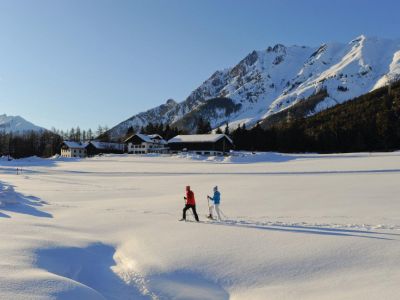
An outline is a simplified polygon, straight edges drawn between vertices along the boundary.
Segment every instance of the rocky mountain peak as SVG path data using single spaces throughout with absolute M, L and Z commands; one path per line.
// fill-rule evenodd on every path
M 287 109 L 299 103 L 308 99 L 322 90 L 326 92 L 326 97 L 314 102 L 304 114 L 309 115 L 361 95 L 391 82 L 400 76 L 400 42 L 382 39 L 372 39 L 362 35 L 348 43 L 327 43 L 317 47 L 294 46 L 288 47 L 278 44 L 263 51 L 252 51 L 235 66 L 215 72 L 191 93 L 183 102 L 167 101 L 167 103 L 143 113 L 138 114 L 116 126 L 111 131 L 111 136 L 124 133 L 125 128 L 132 126 L 138 128 L 150 122 L 155 123 L 161 122 L 180 127 L 190 132 L 194 130 L 196 125 L 194 120 L 199 116 L 210 122 L 213 128 L 224 126 L 228 122 L 233 129 L 244 122 L 249 128 L 257 122 Z
M 171 98 L 166 101 L 166 105 L 169 106 L 173 107 L 173 106 L 177 105 L 177 102 L 173 99 Z
M 1 116 L 0 114 L 0 131 L 3 131 L 9 133 L 23 133 L 29 131 L 41 131 L 45 130 L 44 128 L 37 126 L 21 117 L 22 116 L 10 116 L 6 114 L 2 114 Z

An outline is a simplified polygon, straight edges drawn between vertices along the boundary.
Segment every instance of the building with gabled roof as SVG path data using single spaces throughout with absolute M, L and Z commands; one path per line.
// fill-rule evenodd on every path
M 175 153 L 180 152 L 191 152 L 202 155 L 222 155 L 230 151 L 234 146 L 232 139 L 228 136 L 224 134 L 196 134 L 192 135 L 180 135 L 176 136 L 168 141 L 168 146 L 171 152 Z
M 76 157 L 83 158 L 87 156 L 86 146 L 89 144 L 86 142 L 65 141 L 64 141 L 61 146 L 61 153 L 60 153 L 62 157 Z
M 168 152 L 167 142 L 158 134 L 151 135 L 147 135 L 139 133 L 136 133 L 127 138 L 124 142 L 127 146 L 128 153 L 135 154 L 161 153 L 165 153 Z

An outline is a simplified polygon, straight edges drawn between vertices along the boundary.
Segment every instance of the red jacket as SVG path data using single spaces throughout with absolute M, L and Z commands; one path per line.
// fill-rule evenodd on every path
M 189 190 L 191 191 L 186 191 L 186 204 L 191 205 L 195 205 L 195 199 L 193 191 Z

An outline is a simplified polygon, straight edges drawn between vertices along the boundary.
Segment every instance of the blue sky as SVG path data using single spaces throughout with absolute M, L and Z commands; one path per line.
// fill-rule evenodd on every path
M 316 46 L 324 42 L 334 41 L 347 42 L 360 34 L 390 38 L 400 38 L 400 1 L 394 0 L 371 1 L 367 0 L 278 0 L 274 1 L 238 0 L 126 0 L 14 0 L 6 1 L 0 0 L 0 114 L 20 115 L 38 125 L 66 129 L 77 126 L 96 129 L 99 124 L 111 127 L 137 113 L 161 104 L 169 98 L 182 101 L 216 70 L 232 66 L 254 49 L 262 49 L 278 43 Z

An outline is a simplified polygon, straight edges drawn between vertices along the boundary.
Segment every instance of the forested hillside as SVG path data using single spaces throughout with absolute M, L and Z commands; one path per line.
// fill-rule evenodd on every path
M 232 133 L 237 149 L 250 150 L 261 150 L 291 152 L 343 152 L 366 151 L 387 151 L 400 149 L 400 81 L 389 86 L 383 87 L 344 103 L 323 111 L 310 117 L 297 119 L 290 116 L 284 121 L 266 128 L 259 125 L 250 130 L 240 127 Z
M 0 132 L 0 156 L 10 156 L 14 158 L 18 158 L 31 156 L 35 155 L 41 157 L 49 157 L 59 152 L 62 141 L 62 137 L 50 131 L 44 131 L 38 132 L 32 131 L 26 132 L 22 134 L 17 134 L 2 132 Z

